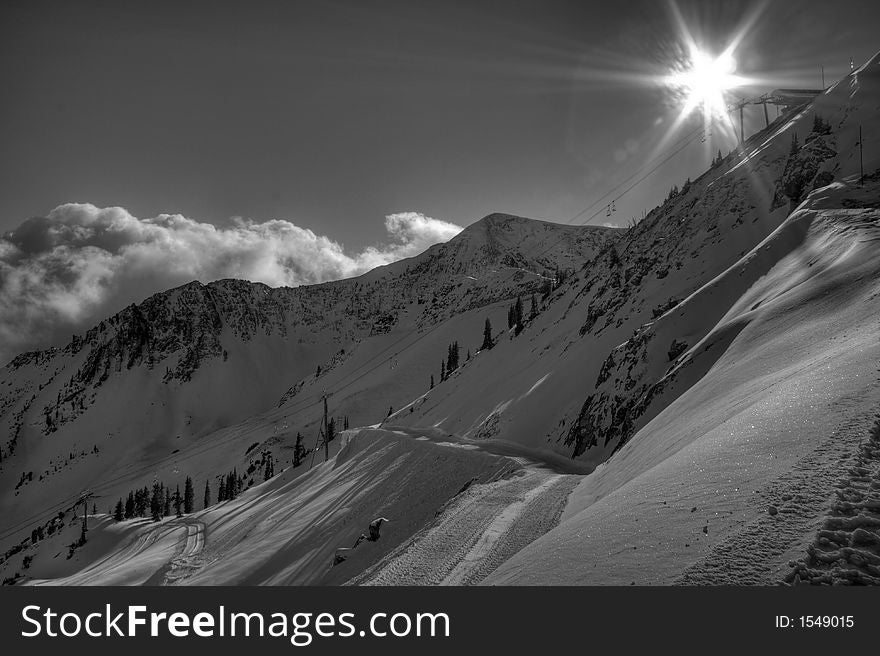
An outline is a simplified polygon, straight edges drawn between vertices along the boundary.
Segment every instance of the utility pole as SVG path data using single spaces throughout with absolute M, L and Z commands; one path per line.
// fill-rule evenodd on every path
M 74 506 L 74 515 L 76 506 L 80 503 L 82 503 L 83 507 L 82 528 L 80 541 L 83 545 L 86 541 L 86 537 L 88 529 L 87 526 L 88 504 L 89 499 L 95 495 L 90 492 L 84 494 Z
M 322 436 L 322 430 L 323 426 L 321 425 L 317 434 L 315 446 L 313 450 L 309 468 L 310 469 L 313 467 L 315 456 L 320 445 L 320 441 Z M 323 424 L 323 417 L 320 423 Z
M 329 428 L 328 417 L 327 396 L 325 393 L 322 398 L 323 398 L 323 422 L 325 429 L 324 446 L 325 444 L 325 462 L 329 461 Z
M 862 126 L 860 123 L 859 132 L 860 161 L 860 175 L 859 184 L 862 185 L 864 178 L 863 153 L 863 143 Z
M 309 468 L 311 469 L 314 463 L 315 456 L 323 438 L 325 450 L 325 463 L 329 458 L 329 432 L 327 399 L 332 395 L 324 392 L 321 398 L 323 405 L 323 412 L 316 442 Z

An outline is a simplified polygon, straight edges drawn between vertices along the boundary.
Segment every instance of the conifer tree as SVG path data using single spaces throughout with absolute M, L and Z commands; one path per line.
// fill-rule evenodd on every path
M 125 511 L 124 515 L 125 519 L 132 519 L 135 515 L 135 505 L 134 494 L 130 491 L 127 498 L 125 505 Z
M 150 492 L 146 487 L 137 491 L 135 495 L 135 514 L 139 517 L 145 517 L 150 498 Z
M 264 471 L 264 480 L 268 480 L 274 476 L 274 470 L 273 459 L 271 454 L 269 454 L 266 460 Z
M 225 478 L 221 476 L 218 491 L 218 503 L 225 501 L 227 497 L 226 492 L 226 487 Z
M 298 431 L 294 448 L 293 467 L 299 467 L 302 463 L 303 459 L 305 455 L 305 449 L 303 445 L 303 440 L 302 436 Z
M 179 485 L 178 483 L 174 497 L 174 503 L 176 515 L 178 517 L 182 517 L 183 513 L 182 512 L 183 499 L 180 493 Z
M 124 517 L 124 509 L 121 497 L 117 502 L 115 509 L 114 516 L 114 520 L 118 522 L 123 521 Z
M 537 305 L 535 293 L 531 294 L 530 320 L 533 320 L 537 315 Z
M 185 480 L 184 501 L 184 512 L 187 514 L 192 513 L 194 509 L 194 496 L 193 481 L 188 475 Z
M 154 522 L 160 521 L 162 517 L 163 504 L 164 498 L 163 500 L 162 488 L 160 484 L 157 482 L 153 484 L 150 500 L 150 509 L 151 517 Z
M 171 515 L 171 505 L 172 501 L 171 498 L 170 489 L 166 487 L 165 490 L 164 513 L 166 517 Z
M 226 500 L 233 500 L 236 498 L 238 490 L 237 487 L 237 474 L 233 471 L 229 471 L 226 476 Z
M 620 265 L 620 260 L 618 252 L 614 244 L 611 244 L 608 249 L 609 258 L 609 266 L 614 269 Z
M 522 331 L 523 323 L 523 307 L 521 297 L 517 295 L 517 299 L 514 306 L 514 319 L 515 333 L 518 334 Z
M 829 123 L 823 120 L 823 119 L 818 113 L 814 117 L 813 127 L 812 131 L 817 134 L 821 135 L 830 133 L 830 129 L 831 127 Z
M 210 506 L 211 502 L 209 480 L 206 480 L 204 495 L 203 502 L 203 506 L 206 510 Z
M 485 322 L 484 329 L 483 342 L 481 346 L 481 350 L 486 349 L 490 349 L 493 347 L 492 330 L 490 319 L 487 317 Z
M 459 354 L 458 345 L 457 341 L 450 344 L 447 351 L 446 372 L 446 378 L 459 367 Z

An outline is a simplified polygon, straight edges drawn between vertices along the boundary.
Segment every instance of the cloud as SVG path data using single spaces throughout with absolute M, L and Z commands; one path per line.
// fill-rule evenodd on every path
M 130 303 L 140 301 L 151 294 L 197 279 L 203 282 L 224 278 L 239 278 L 275 286 L 315 283 L 361 274 L 377 266 L 417 254 L 433 244 L 449 240 L 463 228 L 413 211 L 386 216 L 387 242 L 348 254 L 340 243 L 286 220 L 254 221 L 235 219 L 230 227 L 219 227 L 174 213 L 140 220 L 121 207 L 98 208 L 90 204 L 68 204 L 57 207 L 45 217 L 30 218 L 0 238 L 0 364 L 20 351 L 63 342 Z

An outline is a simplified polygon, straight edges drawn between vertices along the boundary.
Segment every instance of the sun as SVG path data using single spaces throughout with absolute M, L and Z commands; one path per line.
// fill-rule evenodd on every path
M 705 120 L 724 119 L 727 115 L 727 94 L 730 90 L 742 85 L 746 81 L 735 73 L 737 65 L 732 53 L 729 49 L 716 57 L 701 49 L 692 47 L 688 59 L 678 70 L 667 76 L 666 81 L 669 86 L 681 94 L 684 99 L 683 116 L 701 107 Z

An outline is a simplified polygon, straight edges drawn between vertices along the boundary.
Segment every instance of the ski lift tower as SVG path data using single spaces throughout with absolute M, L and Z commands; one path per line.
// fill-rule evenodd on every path
M 740 143 L 744 142 L 743 108 L 747 104 L 762 105 L 765 119 L 765 128 L 769 126 L 769 116 L 767 105 L 774 105 L 781 109 L 783 114 L 794 108 L 799 107 L 811 101 L 825 91 L 821 89 L 776 89 L 753 100 L 742 99 L 736 102 L 733 107 L 739 110 L 740 116 Z
M 782 108 L 782 112 L 784 113 L 795 107 L 799 107 L 813 100 L 814 98 L 823 93 L 823 89 L 775 89 L 766 95 L 765 103 L 776 105 Z
M 739 113 L 740 125 L 740 144 L 743 144 L 744 140 L 744 117 L 743 113 L 745 105 L 751 104 L 750 100 L 740 98 L 734 105 L 734 109 L 738 109 Z
M 765 121 L 765 128 L 769 126 L 769 116 L 768 112 L 767 105 L 770 101 L 770 94 L 764 94 L 754 101 L 753 100 L 753 104 L 763 106 L 763 110 Z

